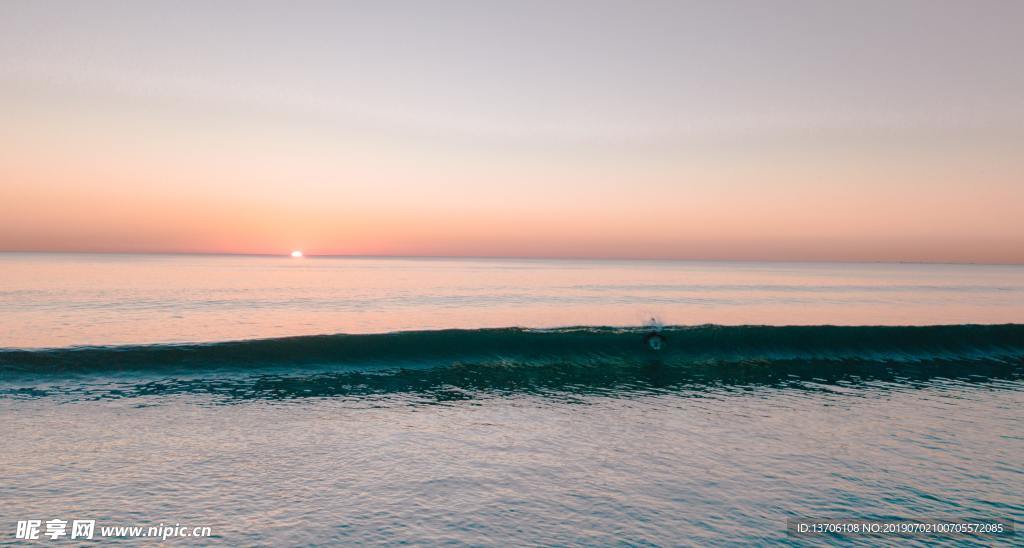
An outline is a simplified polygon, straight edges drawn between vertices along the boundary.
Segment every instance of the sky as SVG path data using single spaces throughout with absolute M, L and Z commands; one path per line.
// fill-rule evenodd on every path
M 1024 1 L 722 1 L 306 1 L 1 1 L 0 6 L 0 251 L 281 253 L 301 248 L 306 254 L 975 262 L 1024 264 Z

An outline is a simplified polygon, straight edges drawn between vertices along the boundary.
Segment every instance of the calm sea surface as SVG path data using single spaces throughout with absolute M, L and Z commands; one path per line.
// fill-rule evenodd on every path
M 275 545 L 395 543 L 508 544 L 801 544 L 786 532 L 786 518 L 961 519 L 1008 520 L 1024 527 L 1024 325 L 1024 268 L 1017 266 L 327 258 L 122 255 L 0 254 L 0 479 L 0 544 L 14 543 L 18 520 L 95 519 L 98 525 L 210 526 L 214 543 Z M 899 543 L 1022 543 L 1021 531 L 1012 537 L 904 537 Z M 662 325 L 659 351 L 645 343 L 652 316 Z M 872 545 L 897 539 L 846 536 L 822 540 Z
M 331 333 L 363 333 L 455 328 L 574 326 L 578 325 L 637 326 L 654 316 L 665 324 L 872 325 L 916 325 L 1024 322 L 1024 266 L 884 264 L 424 259 L 246 257 L 224 256 L 0 254 L 0 347 L 49 347 L 138 343 L 215 341 Z

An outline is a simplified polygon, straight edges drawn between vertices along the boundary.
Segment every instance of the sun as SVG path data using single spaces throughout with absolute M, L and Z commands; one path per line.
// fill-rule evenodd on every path
M 304 253 L 300 250 L 295 250 L 291 252 L 291 257 L 296 258 L 302 258 Z

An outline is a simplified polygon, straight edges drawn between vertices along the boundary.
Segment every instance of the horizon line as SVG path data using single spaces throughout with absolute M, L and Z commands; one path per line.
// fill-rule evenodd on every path
M 946 261 L 903 260 L 825 259 L 755 259 L 733 258 L 680 258 L 658 257 L 599 257 L 577 256 L 526 256 L 504 255 L 414 255 L 392 254 L 307 254 L 303 251 L 303 256 L 295 260 L 323 258 L 380 259 L 471 259 L 516 260 L 593 261 L 611 262 L 616 261 L 657 262 L 720 262 L 753 263 L 829 263 L 852 264 L 894 264 L 992 266 L 1024 266 L 1024 262 L 968 262 Z M 279 253 L 216 252 L 202 251 L 118 251 L 96 250 L 6 250 L 0 249 L 0 254 L 71 254 L 88 255 L 168 255 L 266 257 L 292 258 L 289 251 Z

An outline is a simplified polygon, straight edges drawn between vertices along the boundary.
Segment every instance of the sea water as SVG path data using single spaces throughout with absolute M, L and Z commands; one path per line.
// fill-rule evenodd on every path
M 202 542 L 278 545 L 353 543 L 553 544 L 661 544 L 801 543 L 787 532 L 787 518 L 1024 520 L 1024 268 L 1017 266 L 886 264 L 244 257 L 232 256 L 0 254 L 0 543 L 14 542 L 19 520 L 95 520 L 97 525 L 207 526 L 213 534 Z M 643 344 L 652 317 L 663 326 L 660 351 Z M 917 536 L 899 542 L 969 543 L 971 537 Z M 824 539 L 874 544 L 889 538 L 848 535 Z M 1020 542 L 1021 536 L 974 538 L 981 544 Z

